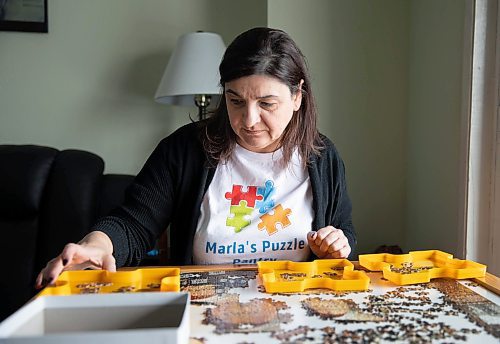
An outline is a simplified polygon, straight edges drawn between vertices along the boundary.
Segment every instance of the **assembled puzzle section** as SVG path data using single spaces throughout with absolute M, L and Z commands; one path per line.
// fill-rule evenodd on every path
M 408 254 L 397 255 L 382 253 L 384 254 L 373 254 L 359 255 L 359 264 L 370 271 L 383 271 L 384 278 L 398 285 L 404 285 L 422 283 L 426 283 L 435 278 L 442 278 L 465 279 L 471 278 L 484 277 L 486 272 L 486 266 L 469 260 L 464 260 L 454 259 L 452 255 L 438 250 L 428 250 L 424 251 L 413 251 Z
M 370 282 L 369 278 L 364 271 L 354 271 L 354 265 L 346 259 L 323 259 L 310 262 L 272 261 L 266 261 L 258 262 L 259 275 L 267 293 L 294 292 L 302 292 L 307 289 L 318 288 L 340 291 L 350 290 L 354 291 L 361 290 L 367 290 Z
M 145 268 L 128 271 L 111 272 L 102 270 L 66 271 L 62 273 L 56 281 L 54 286 L 48 286 L 38 294 L 38 296 L 55 295 L 90 294 L 115 293 L 142 292 L 163 291 L 169 291 L 176 292 L 180 291 L 180 268 Z

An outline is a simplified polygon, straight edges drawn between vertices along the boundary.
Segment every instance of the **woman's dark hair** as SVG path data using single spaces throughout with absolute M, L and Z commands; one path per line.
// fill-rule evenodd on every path
M 304 164 L 308 163 L 312 155 L 318 154 L 322 146 L 319 134 L 316 126 L 317 118 L 316 107 L 311 88 L 310 78 L 304 56 L 298 47 L 288 34 L 281 30 L 268 28 L 253 28 L 239 35 L 227 48 L 219 68 L 221 78 L 220 83 L 224 90 L 225 83 L 239 78 L 252 75 L 264 75 L 276 78 L 289 87 L 292 94 L 297 92 L 302 79 L 302 102 L 299 110 L 294 113 L 280 140 L 279 146 L 283 149 L 283 157 L 286 164 L 290 161 L 293 151 L 297 148 Z M 224 92 L 218 107 L 205 123 L 205 129 L 202 133 L 202 140 L 204 148 L 211 160 L 216 162 L 223 161 L 230 157 L 236 142 L 236 135 L 230 126 Z

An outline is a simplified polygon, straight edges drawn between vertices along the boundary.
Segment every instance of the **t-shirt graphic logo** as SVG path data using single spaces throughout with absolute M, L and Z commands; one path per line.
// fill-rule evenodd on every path
M 256 206 L 261 214 L 265 214 L 268 210 L 272 209 L 275 205 L 274 199 L 271 198 L 275 192 L 274 184 L 272 180 L 267 180 L 265 183 L 265 187 L 258 187 L 257 194 L 263 196 L 263 199 L 256 202 Z
M 242 192 L 243 185 L 232 185 L 232 192 L 226 192 L 225 198 L 231 200 L 230 213 L 234 216 L 226 218 L 226 226 L 233 227 L 236 233 L 240 232 L 245 227 L 252 222 L 246 218 L 253 212 L 256 201 L 262 200 L 263 196 L 257 194 L 257 186 L 248 186 L 246 192 Z
M 266 230 L 269 235 L 275 234 L 278 230 L 277 226 L 280 225 L 282 229 L 292 224 L 288 218 L 292 211 L 288 208 L 284 209 L 280 203 L 275 208 L 275 201 L 272 197 L 276 189 L 272 180 L 267 180 L 264 187 L 250 186 L 246 187 L 246 191 L 243 191 L 243 185 L 233 185 L 231 192 L 225 192 L 225 198 L 231 201 L 230 212 L 230 216 L 226 218 L 226 226 L 234 228 L 234 232 L 239 233 L 245 227 L 251 224 L 250 215 L 253 213 L 254 209 L 258 209 L 260 214 L 265 214 L 259 217 L 261 221 L 258 225 L 259 230 Z
M 246 201 L 246 205 L 254 209 L 256 200 L 262 200 L 263 196 L 261 194 L 257 194 L 257 186 L 248 186 L 246 192 L 242 192 L 243 185 L 233 185 L 232 192 L 226 192 L 225 197 L 227 199 L 231 199 L 231 206 L 239 205 L 242 200 Z
M 282 205 L 280 204 L 266 214 L 265 214 L 260 217 L 261 221 L 258 225 L 259 230 L 264 230 L 265 228 L 269 235 L 275 234 L 278 230 L 277 228 L 277 224 L 280 224 L 282 228 L 288 227 L 291 223 L 287 216 L 291 214 L 291 209 L 283 209 Z
M 253 212 L 253 208 L 247 207 L 247 201 L 241 200 L 238 205 L 230 205 L 230 213 L 233 214 L 233 217 L 227 217 L 226 222 L 226 226 L 234 227 L 235 234 L 236 233 L 240 232 L 243 228 L 249 225 L 252 222 L 246 218 Z

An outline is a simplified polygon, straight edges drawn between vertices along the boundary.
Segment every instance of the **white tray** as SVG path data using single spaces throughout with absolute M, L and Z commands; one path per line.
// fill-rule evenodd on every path
M 5 320 L 0 325 L 0 343 L 27 343 L 48 344 L 69 343 L 73 344 L 86 343 L 115 343 L 119 344 L 134 343 L 188 343 L 189 337 L 189 293 L 152 292 L 151 293 L 97 294 L 62 296 L 47 296 L 38 298 L 24 306 Z

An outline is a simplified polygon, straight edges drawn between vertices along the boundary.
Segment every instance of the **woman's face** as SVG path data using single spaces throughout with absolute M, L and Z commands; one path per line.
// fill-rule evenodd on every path
M 299 91 L 292 95 L 288 86 L 275 78 L 263 75 L 250 75 L 225 83 L 225 95 L 230 124 L 237 137 L 238 144 L 250 151 L 262 153 L 274 152 L 278 147 L 279 140 L 290 121 L 294 112 L 300 108 L 302 98 L 302 94 L 299 86 Z

